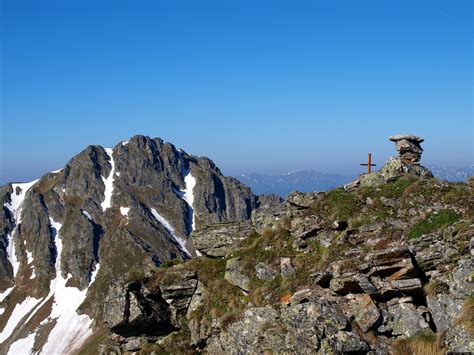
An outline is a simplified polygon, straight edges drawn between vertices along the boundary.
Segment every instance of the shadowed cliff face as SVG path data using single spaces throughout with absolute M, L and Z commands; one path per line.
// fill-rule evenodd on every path
M 122 142 L 111 149 L 91 145 L 69 161 L 63 169 L 45 175 L 34 184 L 10 184 L 0 189 L 0 288 L 0 328 L 2 332 L 0 351 L 34 341 L 37 349 L 53 344 L 53 336 L 62 318 L 55 319 L 54 311 L 61 315 L 61 307 L 73 308 L 69 319 L 63 320 L 72 323 L 70 331 L 64 336 L 78 339 L 74 346 L 78 346 L 87 336 L 92 317 L 100 315 L 102 310 L 95 301 L 98 297 L 107 297 L 111 280 L 118 274 L 126 279 L 127 274 L 138 271 L 143 272 L 170 259 L 185 260 L 196 255 L 190 235 L 193 229 L 215 222 L 240 221 L 249 219 L 256 202 L 251 190 L 232 178 L 224 177 L 210 159 L 191 156 L 158 138 L 135 136 L 126 142 Z M 79 316 L 75 310 L 82 304 L 85 314 Z M 55 344 L 59 350 L 62 344 Z

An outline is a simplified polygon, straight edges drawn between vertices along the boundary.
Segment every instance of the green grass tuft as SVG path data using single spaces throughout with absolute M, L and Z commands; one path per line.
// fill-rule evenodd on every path
M 439 230 L 441 230 L 454 223 L 460 220 L 460 217 L 455 211 L 446 209 L 447 210 L 441 210 L 436 214 L 432 214 L 426 219 L 413 226 L 408 235 L 409 238 L 412 239 L 417 238 L 423 235 Z

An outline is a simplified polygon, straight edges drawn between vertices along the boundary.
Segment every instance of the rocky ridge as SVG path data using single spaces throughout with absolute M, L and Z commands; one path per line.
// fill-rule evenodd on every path
M 196 246 L 204 255 L 177 265 L 155 269 L 136 278 L 149 292 L 164 297 L 175 320 L 168 333 L 155 336 L 120 337 L 111 330 L 107 339 L 98 346 L 101 353 L 131 351 L 143 354 L 160 353 L 207 353 L 218 354 L 267 353 L 330 354 L 335 353 L 374 354 L 443 354 L 448 351 L 461 352 L 474 352 L 473 285 L 474 226 L 473 179 L 466 183 L 450 183 L 432 178 L 427 169 L 392 157 L 380 171 L 359 177 L 356 182 L 325 193 L 292 193 L 285 201 L 273 196 L 261 198 L 259 208 L 252 212 L 251 222 L 218 224 L 195 230 Z M 127 305 L 123 303 L 117 308 L 120 313 Z
M 121 146 L 138 145 L 151 156 L 120 164 L 120 146 L 98 155 L 91 165 L 101 167 L 98 174 L 78 169 L 74 178 L 86 181 L 72 204 L 63 176 L 57 180 L 50 174 L 30 185 L 4 187 L 4 239 L 5 270 L 0 272 L 5 288 L 0 325 L 4 339 L 0 351 L 14 353 L 26 349 L 44 353 L 51 352 L 50 336 L 66 339 L 64 352 L 88 354 L 229 353 L 295 353 L 302 354 L 361 353 L 400 354 L 460 352 L 474 351 L 473 288 L 472 260 L 474 243 L 473 183 L 449 183 L 434 179 L 428 169 L 400 157 L 389 159 L 380 171 L 360 176 L 356 181 L 325 193 L 292 193 L 284 200 L 277 196 L 253 196 L 249 189 L 234 180 L 223 177 L 209 160 L 190 156 L 160 141 L 138 136 Z M 67 255 L 69 234 L 89 249 L 78 268 L 73 260 L 79 249 Z M 59 312 L 63 292 L 72 289 L 76 300 L 71 312 Z M 64 229 L 77 214 L 92 222 L 90 235 L 81 227 Z M 46 247 L 34 246 L 34 239 L 23 240 L 31 229 L 32 236 L 48 232 Z M 40 254 L 52 249 L 59 257 L 51 256 L 49 269 L 40 268 Z M 73 335 L 55 332 L 66 320 L 78 324 Z M 40 275 L 51 283 L 44 288 L 31 286 Z M 135 165 L 127 174 L 125 164 Z M 25 211 L 34 202 L 31 214 Z

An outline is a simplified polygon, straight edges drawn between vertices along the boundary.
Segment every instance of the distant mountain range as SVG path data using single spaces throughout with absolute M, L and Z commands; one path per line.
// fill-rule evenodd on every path
M 249 173 L 236 176 L 241 182 L 250 187 L 255 194 L 267 194 L 274 193 L 284 197 L 291 192 L 297 190 L 302 192 L 319 191 L 326 191 L 342 185 L 354 179 L 356 175 L 343 175 L 324 173 L 312 170 L 300 170 L 282 174 Z M 438 165 L 427 166 L 437 178 L 453 182 L 466 181 L 469 177 L 474 175 L 474 165 L 470 165 L 462 167 L 449 167 Z
M 297 190 L 302 192 L 317 191 L 325 191 L 342 185 L 348 182 L 356 176 L 353 176 L 324 173 L 312 170 L 301 170 L 282 174 L 271 174 L 255 173 L 243 174 L 237 177 L 241 182 L 250 187 L 255 194 L 267 194 L 274 193 L 284 197 L 291 192 Z
M 449 181 L 454 182 L 459 182 L 468 180 L 470 176 L 474 176 L 474 164 L 473 164 L 462 167 L 449 167 L 438 165 L 432 165 L 427 167 L 432 171 L 433 175 L 440 179 Z

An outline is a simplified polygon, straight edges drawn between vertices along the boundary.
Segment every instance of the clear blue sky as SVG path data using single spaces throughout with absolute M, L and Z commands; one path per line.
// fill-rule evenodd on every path
M 473 163 L 473 51 L 472 2 L 459 0 L 287 1 L 37 1 L 3 0 L 0 23 L 2 40 L 0 183 L 31 179 L 61 167 L 74 155 L 90 144 L 110 146 L 137 133 L 161 137 L 194 154 L 210 156 L 227 175 L 248 172 L 282 172 L 297 169 L 343 172 L 358 171 L 368 152 L 372 152 L 376 163 L 380 164 L 396 151 L 387 138 L 390 134 L 410 132 L 425 137 L 423 162 L 460 165 Z

